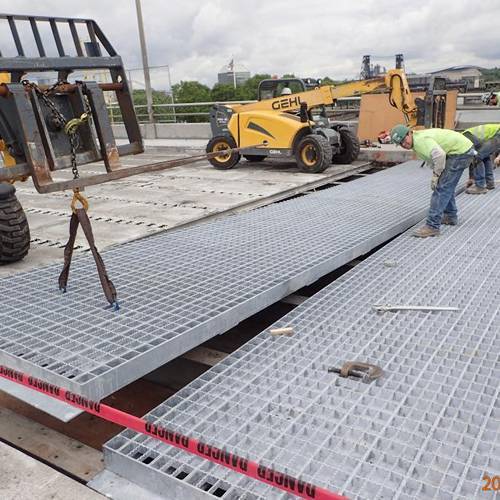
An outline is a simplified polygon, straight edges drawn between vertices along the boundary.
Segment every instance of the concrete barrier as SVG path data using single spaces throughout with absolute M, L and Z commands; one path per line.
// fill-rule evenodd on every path
M 458 110 L 456 116 L 456 129 L 461 130 L 486 123 L 500 123 L 500 108 L 494 107 L 483 109 Z
M 382 164 L 398 164 L 417 159 L 415 153 L 411 150 L 406 150 L 393 144 L 385 144 L 378 147 L 362 147 L 357 160 L 364 161 L 374 162 Z
M 210 123 L 185 123 L 167 124 L 163 123 L 153 124 L 140 124 L 141 133 L 144 139 L 207 139 L 211 138 Z M 126 139 L 127 137 L 125 128 L 123 124 L 112 124 L 113 131 L 117 139 Z
M 140 128 L 143 139 L 211 139 L 210 123 L 154 123 L 156 124 L 142 123 Z M 116 139 L 126 139 L 127 137 L 125 128 L 123 124 L 113 124 L 112 126 Z M 357 121 L 335 121 L 335 123 L 343 124 L 350 127 L 355 133 L 357 130 Z

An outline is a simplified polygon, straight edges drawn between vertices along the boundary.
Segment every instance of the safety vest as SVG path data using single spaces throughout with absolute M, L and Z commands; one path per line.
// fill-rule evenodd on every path
M 482 143 L 492 138 L 500 132 L 500 123 L 495 123 L 493 124 L 485 124 L 469 128 L 464 131 L 464 133 L 467 132 L 474 136 Z
M 460 155 L 465 153 L 473 147 L 473 143 L 461 133 L 449 129 L 433 128 L 413 132 L 413 149 L 418 157 L 432 165 L 432 150 L 439 146 L 447 155 Z

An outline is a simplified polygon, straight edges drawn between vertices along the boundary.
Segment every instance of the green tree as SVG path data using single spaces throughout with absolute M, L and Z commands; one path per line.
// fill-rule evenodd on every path
M 176 103 L 186 103 L 209 102 L 211 101 L 211 95 L 209 87 L 196 81 L 181 81 L 181 82 L 172 86 L 173 95 Z M 177 121 L 200 122 L 204 122 L 208 121 L 208 117 L 205 115 L 198 115 L 195 113 L 207 113 L 209 109 L 209 106 L 206 105 L 200 106 L 180 107 L 176 108 L 177 117 Z
M 174 94 L 176 102 L 206 102 L 210 100 L 210 90 L 207 86 L 202 84 L 197 81 L 181 81 L 181 82 L 172 86 L 172 90 Z
M 256 100 L 258 96 L 258 88 L 259 84 L 262 80 L 271 78 L 271 75 L 267 74 L 256 74 L 245 82 L 240 88 L 241 92 L 241 97 L 238 97 L 238 99 L 247 100 Z
M 325 77 L 321 79 L 321 85 L 338 85 L 340 82 L 336 80 L 334 80 L 327 76 L 325 76 Z
M 228 84 L 222 84 L 216 83 L 213 87 L 211 92 L 212 100 L 217 102 L 228 101 L 241 101 L 256 100 L 258 96 L 258 87 L 260 82 L 264 79 L 272 78 L 267 74 L 257 74 L 252 77 L 240 85 L 235 86 Z
M 162 106 L 159 105 L 171 104 L 173 99 L 164 91 L 152 90 L 153 110 L 156 121 L 163 122 L 173 121 L 174 119 L 173 108 Z M 136 107 L 136 111 L 139 121 L 147 121 L 148 117 L 147 112 L 147 102 L 145 90 L 141 89 L 134 89 L 132 93 L 133 102 Z
M 162 91 L 152 90 L 153 104 L 162 104 L 171 102 L 171 98 L 166 92 Z M 133 101 L 135 105 L 146 105 L 147 103 L 145 90 L 139 89 L 134 89 L 132 93 Z
M 492 68 L 486 69 L 482 69 L 481 71 L 485 81 L 493 81 L 500 80 L 500 68 L 496 67 Z
M 231 101 L 236 100 L 236 89 L 232 85 L 216 83 L 213 87 L 211 91 L 211 97 L 212 101 L 217 102 Z

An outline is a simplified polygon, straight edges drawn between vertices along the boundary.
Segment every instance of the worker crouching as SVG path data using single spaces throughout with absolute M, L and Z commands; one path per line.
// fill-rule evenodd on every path
M 491 155 L 500 149 L 500 123 L 494 124 L 486 124 L 466 129 L 462 134 L 472 141 L 478 153 L 472 173 L 473 184 L 465 191 L 469 194 L 483 194 L 495 188 L 494 168 L 491 159 Z
M 417 156 L 434 169 L 431 184 L 432 193 L 430 207 L 425 225 L 414 231 L 413 236 L 425 238 L 440 235 L 440 224 L 454 225 L 458 224 L 457 209 L 455 198 L 455 190 L 464 170 L 469 167 L 476 154 L 472 141 L 460 133 L 451 130 L 434 128 L 414 132 L 404 125 L 397 125 L 391 131 L 391 141 L 407 149 L 413 149 Z

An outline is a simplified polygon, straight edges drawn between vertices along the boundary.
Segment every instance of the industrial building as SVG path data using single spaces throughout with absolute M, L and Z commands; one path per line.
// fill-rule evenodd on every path
M 218 84 L 237 86 L 242 84 L 246 82 L 251 76 L 250 72 L 246 69 L 243 65 L 235 63 L 233 58 L 227 66 L 223 66 L 219 71 L 217 77 Z
M 455 66 L 436 71 L 429 73 L 432 75 L 446 78 L 451 82 L 455 82 L 466 81 L 469 85 L 470 90 L 484 88 L 484 79 L 480 67 L 471 65 L 466 65 L 464 66 Z

